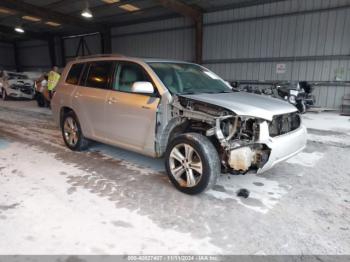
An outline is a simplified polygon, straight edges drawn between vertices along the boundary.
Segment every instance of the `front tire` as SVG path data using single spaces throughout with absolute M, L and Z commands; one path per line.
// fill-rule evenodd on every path
M 171 141 L 167 148 L 165 156 L 165 164 L 167 173 L 170 180 L 177 189 L 182 192 L 188 194 L 193 195 L 201 193 L 213 187 L 220 173 L 220 160 L 216 149 L 209 139 L 201 134 L 193 133 L 187 133 L 175 137 L 173 141 Z
M 77 117 L 73 111 L 70 111 L 64 115 L 62 120 L 61 127 L 63 139 L 67 147 L 74 151 L 81 151 L 87 149 L 89 145 L 89 141 L 84 137 L 80 124 Z

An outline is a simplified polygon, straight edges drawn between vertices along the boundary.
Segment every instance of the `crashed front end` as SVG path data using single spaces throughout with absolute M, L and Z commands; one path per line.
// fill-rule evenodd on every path
M 20 98 L 33 99 L 35 94 L 34 84 L 32 83 L 14 82 L 9 84 L 7 92 L 7 95 L 14 98 Z
M 195 132 L 200 132 L 209 138 L 217 148 L 220 157 L 223 172 L 238 174 L 243 174 L 249 171 L 253 171 L 260 173 L 272 168 L 276 164 L 296 154 L 305 148 L 306 142 L 306 128 L 302 125 L 300 115 L 295 112 L 277 115 L 273 117 L 272 121 L 246 115 L 238 115 L 227 109 L 183 97 L 178 97 L 174 99 L 173 108 L 173 117 L 180 118 L 185 122 L 190 122 L 188 129 Z

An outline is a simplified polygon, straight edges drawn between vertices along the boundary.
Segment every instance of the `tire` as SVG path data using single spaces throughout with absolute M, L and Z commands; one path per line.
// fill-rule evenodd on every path
M 1 97 L 3 101 L 9 100 L 8 99 L 8 97 L 5 89 L 3 88 L 2 87 Z
M 306 106 L 304 101 L 300 101 L 302 102 L 298 103 L 296 107 L 297 107 L 298 111 L 302 114 L 304 114 L 306 111 Z
M 88 148 L 89 144 L 89 140 L 84 137 L 79 121 L 77 117 L 73 111 L 69 111 L 71 112 L 66 113 L 63 117 L 61 125 L 62 136 L 65 143 L 67 147 L 73 151 L 82 151 Z
M 165 165 L 168 176 L 173 185 L 180 191 L 187 194 L 193 195 L 201 193 L 211 188 L 216 184 L 217 178 L 221 171 L 220 160 L 216 149 L 209 139 L 201 134 L 193 133 L 186 133 L 175 137 L 168 145 L 165 155 Z

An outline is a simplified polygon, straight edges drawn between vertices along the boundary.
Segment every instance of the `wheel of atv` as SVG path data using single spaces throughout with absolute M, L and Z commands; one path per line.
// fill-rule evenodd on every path
M 299 113 L 304 114 L 306 111 L 306 107 L 305 102 L 300 102 L 302 103 L 298 103 L 296 106 L 299 112 Z
M 167 173 L 170 180 L 177 189 L 182 192 L 191 195 L 198 194 L 214 186 L 220 173 L 220 162 L 217 151 L 214 146 L 208 138 L 202 135 L 195 133 L 188 133 L 177 136 L 172 140 L 168 146 L 165 156 L 165 164 Z
M 78 119 L 74 113 L 74 112 L 71 111 L 64 115 L 61 126 L 63 139 L 67 147 L 74 151 L 80 151 L 84 150 L 89 146 L 89 142 L 84 136 L 79 122 Z
M 1 97 L 3 101 L 9 100 L 8 99 L 8 97 L 5 89 L 3 88 L 1 93 Z

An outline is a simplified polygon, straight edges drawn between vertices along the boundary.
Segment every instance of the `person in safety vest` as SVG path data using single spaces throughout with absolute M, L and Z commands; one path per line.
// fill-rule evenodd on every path
M 58 72 L 58 67 L 56 66 L 54 66 L 52 70 L 49 72 L 48 77 L 48 84 L 47 86 L 49 93 L 50 100 L 52 98 L 54 91 L 54 90 L 56 86 L 59 81 L 60 77 L 60 74 Z

